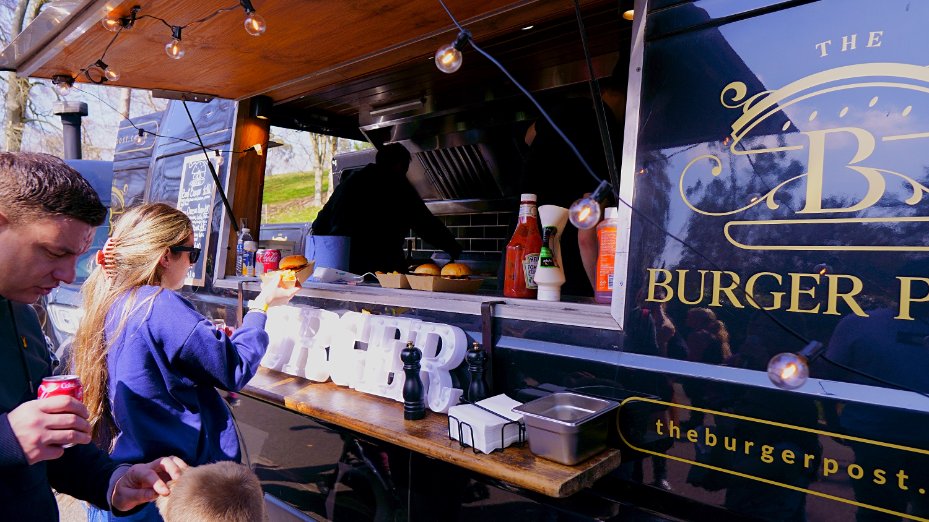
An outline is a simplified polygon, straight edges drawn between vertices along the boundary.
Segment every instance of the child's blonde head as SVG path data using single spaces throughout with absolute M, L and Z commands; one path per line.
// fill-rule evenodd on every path
M 186 469 L 178 479 L 169 484 L 171 491 L 169 496 L 158 498 L 156 503 L 164 522 L 250 522 L 266 520 L 263 495 L 259 481 L 255 474 L 243 465 L 232 462 L 219 462 Z

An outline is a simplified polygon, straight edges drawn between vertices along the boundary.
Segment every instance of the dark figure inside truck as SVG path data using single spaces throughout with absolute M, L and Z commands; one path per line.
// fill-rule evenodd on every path
M 411 160 L 410 154 L 401 144 L 389 144 L 378 150 L 374 163 L 351 175 L 339 184 L 313 224 L 313 235 L 346 236 L 350 238 L 349 270 L 354 273 L 403 271 L 407 268 L 403 250 L 404 240 L 411 229 L 426 241 L 445 251 L 454 259 L 460 255 L 462 248 L 442 222 L 430 212 L 406 176 Z

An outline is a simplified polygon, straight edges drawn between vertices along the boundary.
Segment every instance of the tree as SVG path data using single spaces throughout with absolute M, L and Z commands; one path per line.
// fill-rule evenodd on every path
M 26 78 L 22 78 L 14 73 L 10 73 L 4 78 L 7 85 L 4 108 L 4 149 L 8 151 L 17 151 L 21 149 L 25 126 L 29 121 L 28 117 L 30 106 L 30 90 L 35 84 Z M 48 0 L 17 0 L 13 9 L 7 36 L 2 42 L 5 46 L 21 33 L 27 22 L 36 16 Z
M 340 142 L 339 138 L 334 138 L 331 144 L 330 150 L 329 165 L 330 165 L 328 177 L 328 188 L 326 198 L 326 202 L 331 197 L 334 191 L 334 184 L 332 164 L 334 157 L 337 153 L 339 148 Z
M 322 179 L 324 174 L 326 165 L 331 165 L 332 158 L 335 154 L 338 142 L 336 137 L 320 134 L 310 133 L 310 138 L 313 145 L 313 155 L 315 163 L 314 176 L 314 206 L 322 206 L 324 202 L 322 198 Z M 331 179 L 329 185 L 332 186 Z

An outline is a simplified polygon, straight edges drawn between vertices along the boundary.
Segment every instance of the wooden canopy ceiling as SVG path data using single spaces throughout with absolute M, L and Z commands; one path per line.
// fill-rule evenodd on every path
M 120 2 L 89 0 L 72 3 L 76 6 L 44 46 L 20 46 L 15 66 L 21 75 L 44 78 L 62 74 L 76 75 L 81 69 L 99 60 L 106 49 L 104 61 L 122 76 L 107 85 L 207 94 L 236 100 L 267 93 L 278 103 L 292 100 L 405 63 L 427 61 L 441 44 L 451 42 L 458 33 L 437 0 L 253 0 L 254 8 L 267 20 L 267 33 L 253 38 L 243 29 L 244 10 L 236 5 L 236 0 L 137 0 Z M 572 15 L 574 2 L 567 0 L 445 0 L 449 8 L 480 41 L 516 31 L 525 26 Z M 145 15 L 161 18 L 173 25 L 184 25 L 227 7 L 234 7 L 206 21 L 183 29 L 182 42 L 187 54 L 180 60 L 170 59 L 163 48 L 171 39 L 171 31 L 163 22 Z M 128 14 L 133 5 L 141 6 L 136 26 L 119 34 L 107 49 L 114 36 L 99 23 L 111 7 L 114 15 Z M 581 0 L 581 6 L 618 5 L 618 1 Z

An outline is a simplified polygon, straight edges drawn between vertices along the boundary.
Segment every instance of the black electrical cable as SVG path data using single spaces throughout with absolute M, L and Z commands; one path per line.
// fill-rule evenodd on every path
M 187 105 L 186 99 L 181 101 L 188 116 L 189 120 L 197 138 L 200 143 L 200 147 L 205 155 L 207 164 L 215 183 L 216 187 L 236 233 L 240 231 L 230 204 L 226 196 L 218 176 L 216 172 L 208 152 L 204 144 Z
M 593 171 L 573 144 L 549 116 L 537 101 L 509 72 L 503 65 L 474 43 L 473 39 L 469 39 L 468 43 L 480 54 L 486 58 L 505 74 L 510 81 L 532 102 L 556 132 L 565 142 L 580 161 L 590 175 L 594 177 L 598 182 L 602 181 Z M 722 270 L 714 261 L 682 239 L 676 236 L 656 222 L 649 216 L 638 210 L 619 196 L 618 191 L 614 190 L 616 199 L 638 216 L 646 221 L 668 237 L 673 239 L 708 263 L 715 269 Z M 826 362 L 849 372 L 891 387 L 929 397 L 929 393 L 924 392 L 886 380 L 880 378 L 844 365 L 828 358 L 824 354 L 819 356 Z M 776 318 L 769 311 L 759 306 L 760 312 L 786 332 L 806 345 L 810 343 L 808 339 Z M 460 31 L 466 31 L 449 10 L 442 0 L 437 0 Z M 746 298 L 752 298 L 741 284 L 736 286 Z M 583 44 L 585 48 L 585 55 L 589 55 L 582 29 Z M 591 78 L 593 78 L 592 66 L 588 64 L 591 68 Z
M 202 18 L 189 22 L 184 25 L 180 25 L 172 24 L 163 18 L 153 15 L 147 15 L 138 16 L 135 20 L 140 20 L 146 18 L 150 18 L 159 21 L 169 28 L 178 27 L 183 29 L 191 26 L 205 22 L 222 13 L 234 10 L 240 8 L 241 4 L 237 4 L 225 8 L 221 8 L 214 12 Z
M 118 114 L 136 130 L 152 136 L 187 143 L 201 148 L 201 144 L 187 139 L 171 136 L 158 134 L 139 127 L 129 118 L 124 117 L 120 111 L 114 107 L 108 102 L 99 96 L 89 91 L 74 86 L 74 90 L 91 96 Z M 212 152 L 217 153 L 244 154 L 255 149 L 252 146 L 242 150 L 233 150 L 207 149 Z
M 105 48 L 98 61 L 85 67 L 78 72 L 77 77 L 83 74 L 93 83 L 100 84 L 106 81 L 105 75 L 101 80 L 97 81 L 89 76 L 89 71 L 93 66 L 102 61 L 106 54 L 124 29 L 128 29 L 137 21 L 142 19 L 149 18 L 159 21 L 173 31 L 175 27 L 180 29 L 184 29 L 197 24 L 203 23 L 222 13 L 232 11 L 243 6 L 239 3 L 228 7 L 219 9 L 210 14 L 181 26 L 176 26 L 164 19 L 154 15 L 150 15 L 134 16 L 138 8 L 133 9 L 133 16 L 129 25 L 121 25 Z
M 571 141 L 554 122 L 547 112 L 527 89 L 519 83 L 503 65 L 480 47 L 472 39 L 468 41 L 472 48 L 491 62 L 533 103 L 540 113 L 567 145 L 585 169 L 598 183 L 602 181 L 594 172 Z M 714 269 L 722 271 L 717 263 L 684 240 L 671 233 L 649 216 L 634 207 L 620 196 L 614 186 L 613 193 L 617 200 L 629 209 L 640 218 L 644 220 L 668 237 L 673 239 L 705 261 Z M 774 323 L 805 345 L 810 343 L 808 339 L 775 317 L 762 307 L 758 309 Z M 438 0 L 449 15 L 454 23 L 461 31 L 465 30 L 447 8 L 442 0 Z M 738 287 L 745 297 L 751 297 L 740 284 Z
M 599 95 L 599 86 L 595 78 L 584 26 L 578 1 L 574 0 L 575 9 L 589 73 L 594 104 L 597 115 L 611 179 L 618 179 L 609 133 L 606 127 L 604 110 Z M 574 145 L 530 92 L 498 61 L 476 44 L 469 37 L 468 41 L 472 48 L 491 62 L 532 102 L 559 137 L 563 140 L 587 172 L 599 183 L 603 181 L 593 170 Z M 250 148 L 240 151 L 223 151 L 206 148 L 202 141 L 186 102 L 182 101 L 199 143 L 182 138 L 161 135 L 139 128 L 129 118 L 125 118 L 135 130 L 161 138 L 185 142 L 200 147 L 204 154 L 224 205 L 231 219 L 233 228 L 238 232 L 238 226 L 207 151 L 235 153 L 244 153 L 254 149 Z M 613 191 L 616 199 L 638 216 L 646 221 L 668 237 L 676 241 L 716 269 L 722 270 L 714 261 L 682 239 L 671 233 L 647 215 L 638 210 L 619 196 L 618 191 L 615 187 Z M 929 394 L 884 380 L 846 366 L 822 356 L 823 360 L 844 370 L 893 387 L 920 394 L 929 397 Z M 762 313 L 785 331 L 805 344 L 809 343 L 808 339 L 783 323 L 763 308 L 758 308 Z M 242 4 L 236 4 L 216 11 L 204 17 L 176 27 L 184 28 L 205 22 L 218 15 L 239 8 Z M 442 0 L 437 0 L 459 31 L 466 31 Z M 153 15 L 142 15 L 135 19 L 151 18 L 159 21 L 173 30 L 174 26 L 164 19 Z M 98 96 L 82 89 L 76 90 L 89 94 L 119 114 L 117 109 Z M 101 61 L 122 31 L 121 27 L 107 45 L 102 54 Z M 739 289 L 746 298 L 752 298 L 740 284 Z M 84 68 L 78 74 L 86 73 L 93 65 Z
M 609 177 L 613 185 L 618 187 L 620 178 L 615 158 L 612 138 L 607 120 L 599 82 L 595 74 L 592 58 L 590 54 L 586 29 L 578 0 L 574 0 L 576 17 L 589 77 L 588 83 L 590 88 L 592 100 L 596 116 Z
M 122 32 L 124 28 L 121 26 L 114 35 L 110 41 L 105 48 L 100 57 L 99 61 L 102 61 L 111 47 L 115 42 Z

